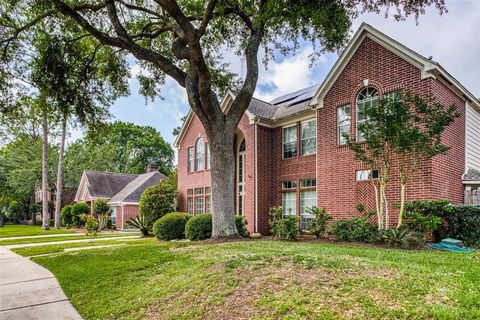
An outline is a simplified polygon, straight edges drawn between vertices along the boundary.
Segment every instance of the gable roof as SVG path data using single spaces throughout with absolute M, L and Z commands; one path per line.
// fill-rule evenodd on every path
M 110 199 L 109 203 L 134 202 L 139 202 L 141 195 L 145 189 L 158 183 L 167 177 L 157 171 L 149 172 L 150 173 L 141 174 L 129 183 L 121 190 Z
M 480 112 L 480 98 L 476 97 L 470 92 L 457 80 L 446 71 L 439 63 L 432 60 L 421 55 L 376 29 L 366 23 L 362 23 L 322 83 L 299 90 L 279 97 L 269 102 L 266 102 L 253 97 L 246 112 L 252 124 L 256 119 L 263 120 L 262 124 L 268 125 L 309 111 L 315 108 L 323 108 L 323 99 L 328 92 L 351 58 L 366 37 L 371 39 L 421 70 L 422 78 L 426 78 L 433 77 L 444 83 L 449 88 L 459 96 L 466 100 L 475 108 Z M 194 115 L 191 108 L 183 124 L 181 130 L 174 143 L 175 147 L 179 148 L 182 139 Z M 224 111 L 226 106 L 230 100 L 236 97 L 230 90 L 223 99 L 221 105 Z
M 450 89 L 463 98 L 475 105 L 475 107 L 480 111 L 480 100 L 471 93 L 458 81 L 454 78 L 438 63 L 421 55 L 376 29 L 365 23 L 362 24 L 352 38 L 320 86 L 309 105 L 319 108 L 323 108 L 323 99 L 328 92 L 351 58 L 366 37 L 371 39 L 408 62 L 420 69 L 422 74 L 422 78 L 435 77 L 447 85 Z
M 87 187 L 89 193 L 92 198 L 106 198 L 108 199 L 112 197 L 116 194 L 130 182 L 134 180 L 138 176 L 134 174 L 125 174 L 117 173 L 101 172 L 87 170 L 83 172 L 86 179 Z

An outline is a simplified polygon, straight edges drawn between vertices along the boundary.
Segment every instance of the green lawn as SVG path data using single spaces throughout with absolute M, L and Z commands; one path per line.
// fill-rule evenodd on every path
M 50 230 L 42 230 L 41 226 L 35 226 L 13 225 L 8 224 L 3 227 L 0 227 L 0 238 L 10 237 L 25 236 L 43 235 L 56 234 L 74 233 L 75 231 L 67 229 L 63 229 L 57 230 L 53 228 Z
M 0 239 L 0 246 L 4 245 L 21 244 L 37 243 L 48 242 L 62 241 L 75 240 L 80 240 L 91 239 L 93 237 L 83 234 L 81 235 L 64 236 L 48 237 L 30 238 L 24 239 L 26 238 L 20 239 L 10 239 L 4 240 Z M 138 232 L 121 232 L 117 233 L 109 233 L 99 234 L 92 239 L 98 238 L 124 237 L 125 236 L 139 236 L 142 234 Z
M 74 305 L 85 319 L 342 319 L 480 319 L 480 254 L 465 254 L 425 251 L 411 251 L 331 244 L 259 241 L 232 242 L 223 244 L 161 243 L 153 239 L 141 239 L 120 247 L 80 251 L 40 257 L 32 257 L 32 260 L 46 267 L 54 273 Z M 22 254 L 32 254 L 26 248 Z M 50 250 L 60 250 L 54 246 Z

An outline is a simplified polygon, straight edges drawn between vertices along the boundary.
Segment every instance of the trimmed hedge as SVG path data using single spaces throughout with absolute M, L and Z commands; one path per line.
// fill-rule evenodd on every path
M 70 205 L 65 205 L 61 210 L 61 220 L 63 225 L 68 226 L 72 225 L 72 215 L 71 210 L 72 212 L 72 206 Z
M 446 223 L 446 226 L 444 232 L 447 236 L 459 239 L 465 242 L 465 244 L 470 245 L 474 244 L 480 246 L 480 206 L 466 205 L 453 205 L 449 213 L 443 216 Z
M 160 240 L 164 240 L 185 239 L 185 227 L 190 217 L 188 214 L 180 212 L 175 212 L 173 213 L 169 213 L 160 218 L 154 223 L 153 228 L 153 234 Z
M 212 234 L 212 214 L 199 214 L 189 219 L 185 226 L 185 234 L 186 238 L 193 241 L 204 240 L 209 239 Z

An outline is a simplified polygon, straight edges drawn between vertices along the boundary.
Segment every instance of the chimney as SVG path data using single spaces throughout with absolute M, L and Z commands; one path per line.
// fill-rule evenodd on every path
M 157 171 L 157 166 L 154 164 L 149 164 L 147 167 L 146 172 L 148 173 Z

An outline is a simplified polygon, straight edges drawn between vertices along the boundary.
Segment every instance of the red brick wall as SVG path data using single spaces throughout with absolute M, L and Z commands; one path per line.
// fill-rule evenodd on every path
M 114 206 L 116 209 L 116 228 L 119 229 L 128 228 L 128 223 L 127 223 L 129 219 L 134 218 L 139 215 L 139 209 L 138 205 L 123 205 L 123 207 L 121 206 Z
M 186 132 L 182 140 L 178 153 L 178 187 L 179 195 L 178 204 L 181 211 L 187 212 L 187 190 L 192 189 L 211 186 L 211 177 L 210 170 L 196 171 L 188 174 L 188 147 L 194 147 L 198 138 L 201 136 L 206 144 L 208 139 L 205 133 L 203 126 L 197 116 L 194 116 L 191 123 Z M 241 120 L 238 127 L 239 132 L 234 143 L 236 153 L 237 150 L 238 138 L 243 135 L 246 144 L 245 167 L 245 216 L 248 222 L 247 228 L 250 232 L 254 232 L 255 192 L 254 149 L 255 151 L 254 125 L 250 125 L 246 115 Z
M 337 218 L 347 218 L 356 214 L 355 206 L 358 199 L 373 203 L 373 195 L 370 190 L 370 198 L 358 192 L 368 192 L 368 188 L 361 187 L 355 180 L 355 170 L 367 168 L 361 163 L 353 160 L 353 153 L 345 146 L 337 146 L 336 119 L 336 108 L 346 104 L 352 105 L 352 119 L 351 134 L 355 135 L 355 101 L 357 93 L 364 87 L 363 80 L 368 79 L 370 85 L 376 87 L 382 95 L 396 90 L 409 91 L 424 97 L 440 91 L 438 81 L 432 78 L 422 79 L 420 70 L 373 41 L 367 38 L 360 46 L 325 97 L 322 109 L 318 110 L 317 115 L 318 149 L 317 174 L 318 206 L 324 206 Z M 424 161 L 407 188 L 407 199 L 425 199 L 442 196 L 452 197 L 456 199 L 463 193 L 458 186 L 461 174 L 451 179 L 458 179 L 454 184 L 454 188 L 444 187 L 449 183 L 444 180 L 439 187 L 434 185 L 446 176 L 440 176 L 436 173 L 432 176 L 432 170 L 437 170 L 441 165 L 445 166 L 447 161 L 439 158 L 432 161 Z M 395 224 L 396 220 L 394 205 L 399 202 L 399 195 L 398 176 L 393 174 L 387 191 L 387 195 L 390 201 L 392 213 L 391 222 Z M 441 157 L 457 163 L 457 168 L 450 170 L 456 173 L 463 170 L 464 157 L 462 147 L 455 147 L 453 152 Z M 464 139 L 464 130 L 458 131 L 461 121 L 448 130 L 449 142 L 453 142 L 452 136 L 456 134 L 459 140 Z M 459 104 L 459 100 L 452 97 L 453 93 L 443 90 L 444 100 Z M 463 108 L 461 103 L 458 108 Z
M 363 79 L 369 79 L 369 85 L 376 87 L 382 96 L 386 93 L 399 90 L 412 92 L 424 97 L 432 94 L 445 105 L 456 104 L 463 115 L 445 133 L 444 142 L 451 148 L 447 155 L 439 156 L 430 161 L 423 161 L 407 189 L 407 200 L 450 197 L 454 202 L 462 202 L 463 192 L 461 178 L 464 168 L 464 139 L 465 133 L 464 102 L 437 80 L 431 78 L 421 79 L 421 71 L 367 37 L 360 46 L 325 97 L 322 109 L 317 110 L 317 151 L 316 155 L 282 159 L 282 128 L 269 128 L 258 125 L 257 149 L 258 191 L 258 231 L 264 234 L 268 233 L 268 209 L 273 206 L 282 204 L 281 181 L 297 181 L 298 188 L 300 179 L 317 177 L 317 205 L 325 207 L 336 219 L 353 217 L 357 214 L 355 207 L 358 203 L 364 203 L 371 208 L 374 204 L 374 196 L 372 188 L 367 182 L 355 182 L 355 170 L 369 169 L 363 164 L 354 160 L 354 154 L 345 146 L 337 146 L 337 107 L 347 104 L 352 106 L 352 117 L 351 134 L 355 135 L 355 100 L 358 93 L 364 86 Z M 187 189 L 210 186 L 211 180 L 209 171 L 187 173 L 187 148 L 193 146 L 198 137 L 203 137 L 204 141 L 208 142 L 200 121 L 194 117 L 181 143 L 178 156 L 179 180 L 179 202 L 180 210 L 187 211 L 186 196 Z M 255 197 L 254 143 L 255 125 L 250 125 L 245 115 L 238 126 L 246 140 L 246 204 L 245 209 L 249 231 L 254 232 Z M 387 193 L 390 203 L 392 224 L 396 223 L 395 204 L 399 202 L 400 195 L 398 175 L 394 174 L 391 178 Z M 297 189 L 297 211 L 300 206 L 299 193 Z M 300 137 L 300 126 L 297 122 L 297 137 Z M 300 138 L 297 143 L 300 151 Z

